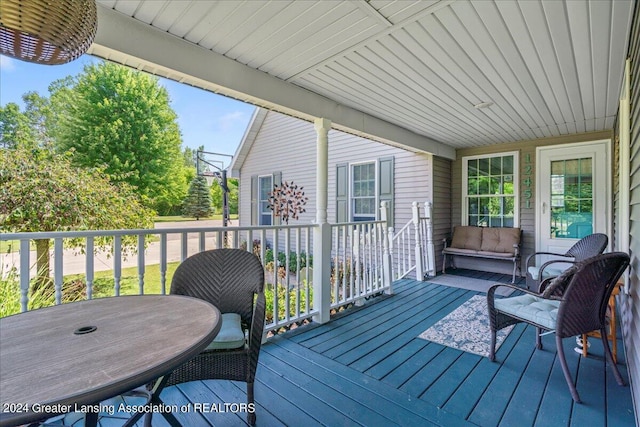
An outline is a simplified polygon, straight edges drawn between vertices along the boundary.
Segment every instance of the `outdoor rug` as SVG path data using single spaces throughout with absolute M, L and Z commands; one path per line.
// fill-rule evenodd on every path
M 475 295 L 431 327 L 419 335 L 419 338 L 467 352 L 487 357 L 490 350 L 490 330 L 486 296 Z M 510 326 L 497 332 L 496 351 L 514 327 Z
M 444 274 L 431 278 L 427 278 L 426 282 L 442 285 L 460 288 L 475 291 L 487 293 L 490 287 L 498 282 L 453 275 Z M 507 288 L 499 288 L 495 295 L 506 296 L 510 295 L 515 290 Z

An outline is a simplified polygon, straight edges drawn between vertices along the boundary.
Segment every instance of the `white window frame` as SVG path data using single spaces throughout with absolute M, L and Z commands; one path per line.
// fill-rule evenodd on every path
M 468 162 L 471 160 L 508 156 L 513 155 L 513 170 L 514 198 L 514 212 L 513 227 L 519 227 L 520 211 L 520 195 L 519 176 L 520 172 L 519 151 L 510 151 L 508 152 L 501 152 L 486 154 L 471 156 L 466 156 L 462 157 L 462 212 L 461 225 L 468 225 L 469 212 L 468 211 Z
M 267 202 L 267 199 L 261 199 L 262 194 L 261 191 L 262 187 L 261 185 L 263 179 L 269 179 L 271 183 L 269 188 L 273 189 L 274 178 L 273 174 L 267 174 L 263 175 L 257 175 L 258 183 L 257 206 L 257 219 L 258 225 L 263 226 L 267 226 L 274 225 L 274 218 L 273 211 L 269 208 L 271 220 L 269 224 L 263 224 L 262 218 L 264 214 L 268 213 L 266 211 L 262 212 L 262 202 Z
M 366 161 L 362 161 L 349 163 L 348 195 L 349 205 L 349 222 L 356 222 L 354 212 L 354 203 L 353 186 L 354 182 L 353 173 L 353 167 L 358 166 L 373 164 L 374 166 L 374 205 L 374 211 L 373 220 L 377 220 L 379 214 L 376 208 L 379 204 L 378 195 L 379 191 L 378 162 L 377 160 L 370 160 Z

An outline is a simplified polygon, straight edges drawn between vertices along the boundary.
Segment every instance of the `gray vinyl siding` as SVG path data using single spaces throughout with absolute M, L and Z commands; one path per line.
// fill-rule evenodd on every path
M 312 123 L 274 112 L 269 112 L 241 168 L 239 203 L 240 225 L 250 225 L 250 176 L 282 172 L 282 181 L 294 180 L 296 184 L 304 186 L 305 193 L 309 198 L 306 206 L 307 212 L 301 215 L 300 219 L 289 224 L 307 224 L 315 221 L 316 190 L 316 134 Z M 332 129 L 329 133 L 328 178 L 328 222 L 336 223 L 336 165 L 341 163 L 374 162 L 380 159 L 394 157 L 394 208 L 395 228 L 401 227 L 411 219 L 411 203 L 416 200 L 422 204 L 431 198 L 432 155 L 422 153 L 415 153 Z
M 535 251 L 535 210 L 536 202 L 535 198 L 536 190 L 535 178 L 536 174 L 536 148 L 538 147 L 590 141 L 613 138 L 611 131 L 578 134 L 554 138 L 548 138 L 514 143 L 502 144 L 457 150 L 456 159 L 452 165 L 452 193 L 451 226 L 460 225 L 462 221 L 462 157 L 514 151 L 519 152 L 520 195 L 519 204 L 520 209 L 519 224 L 522 230 L 521 255 L 521 265 L 523 265 L 528 255 Z M 513 266 L 505 262 L 486 260 L 477 260 L 469 257 L 457 259 L 457 265 L 467 268 L 505 273 L 510 274 Z M 527 175 L 531 178 L 530 188 L 532 195 L 529 201 L 529 208 L 526 207 L 526 200 L 523 196 L 523 182 L 525 171 L 525 163 L 528 153 L 530 157 L 531 173 Z M 521 271 L 524 275 L 524 267 Z
M 630 151 L 630 204 L 629 208 L 630 226 L 630 246 L 629 251 L 631 258 L 630 275 L 630 290 L 629 295 L 621 294 L 618 298 L 618 307 L 627 364 L 631 379 L 631 388 L 635 406 L 636 424 L 640 426 L 640 81 L 638 77 L 640 73 L 640 8 L 636 6 L 629 50 L 629 56 L 631 60 L 631 107 L 630 118 L 631 128 Z M 616 206 L 619 209 L 623 209 L 623 215 L 625 207 Z
M 442 259 L 443 239 L 449 235 L 451 228 L 452 188 L 451 184 L 452 166 L 453 162 L 451 160 L 439 157 L 433 157 L 433 193 L 432 197 L 433 203 L 433 232 L 436 260 L 436 271 L 441 271 L 442 263 Z
M 316 186 L 315 177 L 316 168 L 315 164 L 316 152 L 315 131 L 312 123 L 292 118 L 281 114 L 269 112 L 260 129 L 253 145 L 248 153 L 241 169 L 239 188 L 239 220 L 241 226 L 251 226 L 251 194 L 250 177 L 254 175 L 262 175 L 282 173 L 282 181 L 293 181 L 298 185 L 304 187 L 305 195 L 309 197 L 306 206 L 306 212 L 300 215 L 300 219 L 296 222 L 292 221 L 291 224 L 299 223 L 306 224 L 313 222 L 315 218 L 315 190 Z

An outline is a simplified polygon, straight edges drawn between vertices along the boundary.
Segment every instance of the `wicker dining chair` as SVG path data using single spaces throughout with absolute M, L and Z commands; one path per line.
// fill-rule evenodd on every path
M 594 233 L 584 237 L 577 242 L 563 254 L 551 252 L 536 252 L 528 256 L 525 263 L 526 279 L 526 285 L 528 290 L 542 292 L 540 285 L 542 281 L 550 277 L 554 277 L 559 275 L 568 268 L 571 263 L 577 262 L 602 253 L 605 249 L 608 243 L 608 239 L 607 235 L 600 233 Z M 537 265 L 535 264 L 538 257 L 544 255 L 556 258 Z
M 620 386 L 625 384 L 613 359 L 606 332 L 606 315 L 609 298 L 618 280 L 629 264 L 629 255 L 620 251 L 599 255 L 576 263 L 552 280 L 542 294 L 523 290 L 512 285 L 496 284 L 489 289 L 487 296 L 491 336 L 490 360 L 495 362 L 496 331 L 511 325 L 524 322 L 536 327 L 536 348 L 542 349 L 541 335 L 543 330 L 554 332 L 557 350 L 564 376 L 574 401 L 581 404 L 580 398 L 568 368 L 562 343 L 563 338 L 578 336 L 595 330 L 600 331 L 607 361 L 612 367 L 616 380 Z M 504 286 L 523 291 L 522 295 L 505 298 L 495 298 L 496 289 Z
M 171 373 L 163 387 L 196 380 L 221 379 L 246 382 L 248 407 L 247 420 L 250 425 L 255 425 L 254 382 L 263 335 L 265 319 L 264 270 L 259 258 L 252 253 L 239 249 L 215 249 L 198 253 L 187 258 L 177 267 L 172 280 L 170 293 L 195 297 L 205 300 L 216 306 L 222 314 L 222 325 L 217 337 L 203 352 Z M 176 420 L 171 416 L 164 416 L 173 426 Z

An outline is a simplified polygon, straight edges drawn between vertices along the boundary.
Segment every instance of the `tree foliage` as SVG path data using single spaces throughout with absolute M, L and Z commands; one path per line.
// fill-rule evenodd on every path
M 50 87 L 52 104 L 57 120 L 55 132 L 57 148 L 61 151 L 75 150 L 73 160 L 76 165 L 87 167 L 104 166 L 104 171 L 114 182 L 125 182 L 135 187 L 145 203 L 161 212 L 180 204 L 185 196 L 188 183 L 176 114 L 169 105 L 169 95 L 165 88 L 159 85 L 157 78 L 113 63 L 104 62 L 85 66 L 84 71 L 75 78 L 57 82 Z
M 45 149 L 0 149 L 0 230 L 8 232 L 26 232 L 152 228 L 154 212 L 144 207 L 141 203 L 133 188 L 125 183 L 114 184 L 109 181 L 102 168 L 79 168 L 72 165 L 72 153 L 61 155 L 54 154 Z M 49 240 L 37 241 L 38 274 L 44 277 L 49 277 Z M 77 247 L 82 245 L 83 240 L 68 240 L 66 244 Z M 98 239 L 95 243 L 98 248 L 109 243 Z
M 238 180 L 234 178 L 227 178 L 227 185 L 229 189 L 228 201 L 229 207 L 229 214 L 238 214 Z M 211 187 L 211 196 L 214 213 L 222 213 L 223 207 L 223 191 L 221 185 L 215 181 Z
M 7 103 L 4 107 L 0 106 L 0 148 L 10 149 L 14 149 L 18 147 L 34 147 L 36 144 L 36 139 L 34 131 L 30 123 L 28 116 L 21 112 L 18 104 L 12 103 Z
M 211 205 L 211 197 L 206 179 L 202 176 L 196 176 L 191 182 L 186 200 L 183 205 L 183 215 L 186 217 L 192 217 L 198 219 L 208 217 L 214 212 Z

